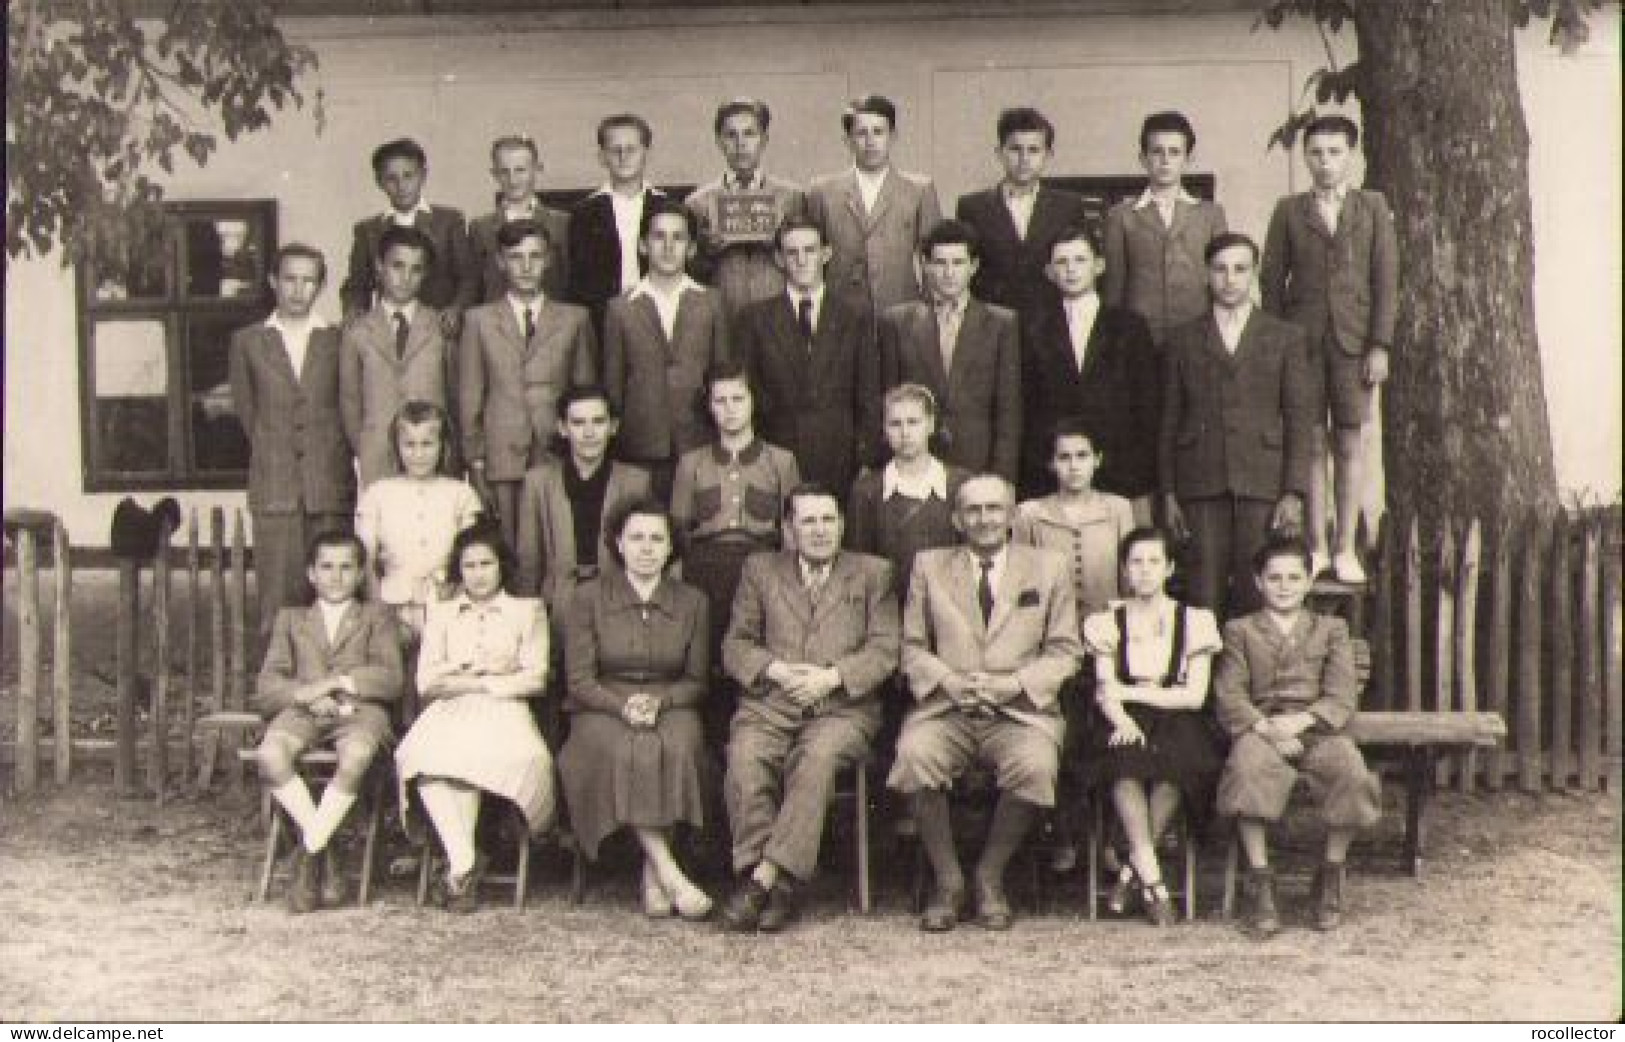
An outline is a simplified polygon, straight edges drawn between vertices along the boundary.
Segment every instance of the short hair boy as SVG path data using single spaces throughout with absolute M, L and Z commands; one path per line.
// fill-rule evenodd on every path
M 391 728 L 387 706 L 401 695 L 403 673 L 396 620 L 382 606 L 359 601 L 367 555 L 361 540 L 346 530 L 319 533 L 309 547 L 307 576 L 317 595 L 312 606 L 279 609 L 256 689 L 256 705 L 269 722 L 256 755 L 261 774 L 273 798 L 293 822 L 299 842 L 288 902 L 296 914 L 342 903 L 346 894 L 328 842 L 352 806 L 374 755 L 390 740 Z M 297 768 L 300 755 L 314 746 L 331 740 L 338 758 L 335 773 L 316 804 Z
M 1077 194 L 1044 186 L 1043 175 L 1053 157 L 1055 130 L 1049 119 L 1032 107 L 1003 109 L 997 120 L 995 156 L 1003 175 L 996 186 L 960 197 L 955 216 L 974 227 L 981 241 L 982 259 L 971 288 L 978 298 L 1012 309 L 1021 317 L 1053 296 L 1043 275 L 1050 245 L 1062 230 L 1085 219 L 1083 201 Z
M 450 339 L 458 335 L 463 310 L 476 300 L 478 273 L 470 247 L 463 214 L 459 209 L 429 204 L 422 193 L 428 177 L 428 161 L 422 146 L 407 137 L 386 142 L 373 151 L 372 167 L 376 184 L 386 197 L 387 205 L 382 214 L 364 219 L 355 225 L 347 275 L 340 292 L 346 323 L 372 308 L 377 287 L 375 264 L 380 236 L 388 225 L 412 226 L 424 232 L 434 245 L 434 256 L 421 287 L 422 300 L 439 311 L 443 333 Z
M 649 202 L 665 195 L 647 182 L 646 170 L 654 133 L 646 120 L 634 113 L 618 113 L 603 118 L 595 130 L 600 162 L 609 177 L 606 183 L 571 210 L 567 256 L 569 266 L 569 299 L 587 308 L 602 341 L 604 312 L 609 300 L 637 285 L 647 268 L 638 246 L 639 233 Z
M 1154 339 L 1161 344 L 1173 327 L 1200 317 L 1208 307 L 1204 251 L 1211 239 L 1227 230 L 1225 213 L 1217 203 L 1198 200 L 1184 189 L 1182 179 L 1197 141 L 1189 120 L 1179 112 L 1158 112 L 1145 117 L 1139 137 L 1139 161 L 1149 177 L 1147 187 L 1137 198 L 1119 203 L 1107 213 L 1104 236 L 1105 273 L 1101 292 L 1105 304 L 1130 308 L 1144 316 Z
M 537 144 L 531 137 L 521 134 L 507 134 L 494 139 L 490 149 L 492 177 L 497 187 L 493 211 L 474 218 L 469 223 L 469 239 L 479 278 L 476 302 L 490 302 L 500 299 L 508 290 L 496 240 L 496 232 L 504 223 L 524 219 L 534 220 L 547 229 L 550 242 L 550 255 L 542 289 L 553 299 L 564 299 L 569 270 L 565 253 L 568 237 L 569 214 L 549 207 L 540 199 L 539 188 L 544 166 Z
M 1309 191 L 1281 198 L 1274 209 L 1267 234 L 1261 278 L 1263 308 L 1301 326 L 1306 331 L 1316 383 L 1325 401 L 1316 408 L 1316 459 L 1323 459 L 1329 414 L 1335 493 L 1335 540 L 1329 560 L 1339 581 L 1362 584 L 1367 577 L 1356 552 L 1355 539 L 1366 457 L 1365 434 L 1375 388 L 1386 380 L 1397 309 L 1399 252 L 1393 218 L 1383 193 L 1351 186 L 1360 131 L 1346 116 L 1328 115 L 1315 118 L 1304 131 L 1303 155 L 1313 183 Z M 1316 465 L 1309 490 L 1309 535 L 1317 572 L 1326 560 L 1327 496 L 1324 465 Z

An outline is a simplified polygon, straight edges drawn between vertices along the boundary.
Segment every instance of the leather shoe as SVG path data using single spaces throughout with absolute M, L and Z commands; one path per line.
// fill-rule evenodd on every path
M 759 926 L 762 915 L 769 902 L 769 891 L 753 878 L 747 878 L 729 898 L 721 913 L 721 925 L 725 931 L 744 933 L 755 931 Z
M 446 910 L 460 914 L 469 914 L 478 910 L 480 889 L 486 869 L 487 859 L 484 854 L 477 854 L 472 869 L 459 878 L 454 877 L 448 872 L 446 882 Z
M 1313 896 L 1316 907 L 1315 925 L 1317 930 L 1328 931 L 1336 929 L 1341 924 L 1344 883 L 1347 876 L 1344 863 L 1324 862 L 1317 871 L 1313 885 Z
M 1243 891 L 1247 904 L 1244 928 L 1257 939 L 1267 939 L 1280 933 L 1282 926 L 1276 909 L 1273 872 L 1268 868 L 1248 870 L 1243 881 Z
M 296 914 L 313 912 L 320 907 L 320 862 L 318 856 L 308 853 L 302 845 L 296 848 L 292 882 L 288 891 L 287 900 L 289 911 Z
M 949 889 L 940 887 L 935 888 L 933 894 L 922 915 L 919 927 L 926 932 L 949 932 L 957 925 L 964 902 L 964 892 L 962 888 Z
M 994 931 L 1002 931 L 1009 930 L 1013 923 L 1013 915 L 1008 899 L 1001 889 L 996 887 L 980 887 L 978 895 L 978 922 L 983 928 Z
M 781 882 L 776 884 L 768 894 L 767 905 L 760 914 L 758 928 L 762 933 L 774 933 L 782 931 L 796 918 L 798 910 L 795 894 L 790 887 Z
M 329 845 L 317 856 L 321 862 L 322 879 L 320 889 L 321 905 L 325 908 L 334 908 L 342 906 L 347 902 L 349 895 L 347 883 L 343 873 L 339 858 Z
M 1142 887 L 1142 896 L 1148 921 L 1154 926 L 1161 928 L 1173 926 L 1177 921 L 1177 914 L 1174 909 L 1167 887 L 1159 881 Z
M 645 858 L 641 883 L 643 912 L 649 918 L 670 918 L 675 912 L 671 898 L 662 885 L 652 863 Z

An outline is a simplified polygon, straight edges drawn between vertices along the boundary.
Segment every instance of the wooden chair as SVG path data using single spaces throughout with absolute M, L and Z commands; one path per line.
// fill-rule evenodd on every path
M 1179 885 L 1171 888 L 1170 896 L 1181 901 L 1186 921 L 1195 921 L 1198 912 L 1197 891 L 1197 845 L 1191 826 L 1188 808 L 1182 800 L 1176 819 L 1172 823 L 1180 853 L 1181 869 Z M 1091 796 L 1092 814 L 1087 856 L 1085 900 L 1088 920 L 1098 919 L 1100 870 L 1109 824 L 1108 813 L 1110 798 L 1108 793 L 1097 790 Z

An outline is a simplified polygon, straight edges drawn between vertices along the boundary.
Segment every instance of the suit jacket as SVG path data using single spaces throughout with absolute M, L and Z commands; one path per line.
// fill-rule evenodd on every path
M 1312 387 L 1303 330 L 1253 308 L 1234 356 L 1225 349 L 1212 314 L 1172 330 L 1166 347 L 1164 397 L 1158 445 L 1158 472 L 1162 489 L 1186 500 L 1226 495 L 1273 501 L 1286 491 L 1305 492 L 1311 467 Z
M 981 260 L 970 287 L 974 297 L 1006 307 L 1023 316 L 1039 303 L 1053 300 L 1056 294 L 1044 271 L 1049 261 L 1051 246 L 1063 231 L 1085 220 L 1083 199 L 1074 193 L 1040 186 L 1025 238 L 1020 237 L 999 186 L 960 197 L 956 207 L 956 217 L 976 229 L 980 240 Z
M 967 305 L 952 358 L 952 371 L 944 369 L 937 320 L 931 306 L 921 301 L 896 305 L 881 316 L 879 335 L 883 388 L 910 381 L 928 386 L 937 397 L 940 458 L 972 472 L 994 471 L 1014 483 L 1018 471 L 1023 419 L 1019 330 L 1014 313 L 972 298 Z
M 905 611 L 901 668 L 916 701 L 908 716 L 929 719 L 955 710 L 952 703 L 941 690 L 941 682 L 952 674 L 976 671 L 1017 676 L 1023 693 L 1002 708 L 1005 715 L 1040 728 L 1060 741 L 1064 725 L 1057 697 L 1062 684 L 1075 673 L 1083 655 L 1069 570 L 1062 554 L 1012 543 L 996 590 L 992 616 L 985 624 L 977 602 L 978 566 L 971 551 L 965 547 L 925 550 L 916 555 Z
M 736 354 L 749 371 L 757 392 L 756 431 L 764 440 L 789 450 L 796 458 L 801 475 L 843 493 L 849 487 L 860 466 L 876 462 L 879 431 L 878 407 L 881 399 L 880 363 L 871 318 L 860 305 L 826 288 L 810 349 L 804 342 L 787 292 L 748 305 L 739 315 L 732 341 Z
M 468 461 L 485 460 L 488 481 L 520 481 L 527 467 L 539 461 L 556 432 L 557 399 L 570 384 L 592 382 L 597 378 L 595 340 L 584 309 L 547 298 L 540 309 L 535 336 L 527 346 L 517 317 L 507 299 L 472 308 L 467 314 L 459 348 L 458 412 Z
M 1127 200 L 1110 209 L 1105 220 L 1103 248 L 1105 263 L 1101 292 L 1105 304 L 1130 308 L 1144 316 L 1155 340 L 1162 344 L 1171 328 L 1200 316 L 1209 306 L 1207 271 L 1203 253 L 1211 239 L 1227 230 L 1224 210 L 1212 202 L 1176 202 L 1172 227 L 1165 227 L 1155 205 L 1136 208 L 1136 200 Z
M 622 420 L 616 443 L 622 459 L 645 462 L 672 459 L 710 439 L 710 431 L 698 414 L 698 397 L 707 367 L 730 358 L 729 333 L 719 293 L 700 287 L 683 290 L 672 337 L 668 339 L 653 301 L 643 295 L 617 297 L 609 303 L 605 318 L 604 383 Z
M 474 218 L 469 224 L 468 235 L 477 278 L 474 302 L 493 302 L 505 295 L 508 288 L 506 275 L 501 265 L 496 235 L 504 220 L 500 209 Z M 533 217 L 547 230 L 551 243 L 542 285 L 543 292 L 550 299 L 567 300 L 569 277 L 568 255 L 569 213 L 545 206 L 538 199 Z
M 569 215 L 566 254 L 569 266 L 568 299 L 587 308 L 601 343 L 604 338 L 604 318 L 608 302 L 622 293 L 621 276 L 621 241 L 615 222 L 613 204 L 607 193 L 596 193 L 579 202 Z M 653 198 L 665 196 L 658 189 L 650 188 L 645 191 L 644 204 L 646 209 Z M 647 260 L 640 255 L 638 263 L 640 273 L 647 274 Z
M 1284 634 L 1262 611 L 1229 621 L 1224 628 L 1223 648 L 1213 680 L 1214 703 L 1220 724 L 1233 737 L 1248 731 L 1263 717 L 1305 710 L 1319 719 L 1313 730 L 1321 734 L 1341 732 L 1356 713 L 1359 690 L 1350 636 L 1345 620 L 1304 610 L 1289 633 Z
M 941 219 L 941 207 L 931 179 L 892 168 L 882 185 L 872 212 L 865 212 L 855 172 L 851 170 L 815 180 L 808 188 L 808 214 L 820 225 L 833 254 L 825 272 L 829 286 L 865 297 L 871 314 L 878 316 L 894 304 L 919 299 L 921 291 L 916 265 L 918 246 Z
M 881 558 L 853 552 L 838 553 L 815 603 L 803 584 L 797 552 L 790 550 L 755 554 L 746 560 L 722 645 L 723 666 L 728 676 L 740 685 L 746 702 L 771 716 L 799 720 L 801 708 L 764 676 L 773 661 L 835 667 L 842 677 L 842 689 L 831 696 L 834 709 L 859 702 L 863 712 L 879 721 L 879 698 L 872 697 L 898 668 L 900 645 L 900 620 L 890 564 Z
M 249 510 L 265 514 L 324 513 L 351 514 L 355 503 L 355 473 L 340 414 L 339 370 L 340 334 L 336 327 L 313 329 L 300 374 L 296 374 L 279 332 L 261 322 L 236 331 L 231 340 L 229 370 L 234 405 L 251 447 L 248 487 Z
M 1394 220 L 1384 196 L 1378 191 L 1350 189 L 1345 196 L 1335 233 L 1328 229 L 1311 192 L 1282 198 L 1275 207 L 1268 229 L 1260 278 L 1264 309 L 1304 327 L 1312 347 L 1318 348 L 1331 333 L 1342 352 L 1360 356 L 1372 347 L 1391 347 L 1397 310 L 1399 262 Z
M 772 297 L 784 291 L 785 279 L 775 260 L 775 246 L 773 242 L 724 245 L 717 232 L 719 199 L 724 190 L 722 180 L 718 178 L 699 187 L 684 200 L 684 204 L 695 216 L 699 231 L 698 248 L 689 272 L 695 279 L 720 291 L 729 319 L 734 320 L 747 304 Z M 806 194 L 797 184 L 765 175 L 765 191 L 771 193 L 777 203 L 780 220 L 806 213 Z
M 570 501 L 566 492 L 562 467 L 572 464 L 549 457 L 525 473 L 518 510 L 517 538 L 518 576 L 517 591 L 524 596 L 540 595 L 555 618 L 562 618 L 577 585 L 574 571 L 578 564 L 577 544 Z M 610 461 L 602 465 L 611 466 L 603 503 L 597 560 L 602 568 L 612 563 L 607 522 L 620 506 L 651 495 L 650 475 L 643 469 Z
M 439 310 L 455 309 L 460 312 L 476 302 L 479 276 L 469 242 L 463 213 L 455 208 L 431 205 L 428 214 L 417 213 L 414 225 L 429 237 L 434 247 L 434 257 L 426 273 L 419 295 L 422 301 Z M 376 214 L 354 224 L 347 276 L 339 292 L 346 318 L 366 312 L 373 306 L 376 287 L 375 265 L 378 243 L 391 218 Z
M 340 363 L 340 409 L 345 433 L 358 460 L 361 486 L 400 472 L 389 436 L 393 416 L 408 400 L 424 400 L 449 409 L 455 401 L 450 391 L 452 362 L 435 308 L 419 303 L 409 324 L 405 356 L 397 357 L 395 327 L 386 309 L 377 306 L 348 325 L 342 333 Z M 446 431 L 441 434 L 449 440 L 454 432 Z
M 1160 355 L 1141 316 L 1129 310 L 1101 305 L 1085 350 L 1083 370 L 1079 370 L 1063 305 L 1058 298 L 1029 313 L 1022 336 L 1025 439 L 1020 483 L 1025 497 L 1041 494 L 1053 489 L 1051 432 L 1056 421 L 1067 416 L 1083 417 L 1095 437 L 1095 448 L 1105 456 L 1094 481 L 1099 489 L 1129 498 L 1148 495 L 1157 489 L 1157 445 L 1161 391 Z
M 334 675 L 348 676 L 354 684 L 358 700 L 387 703 L 400 697 L 404 675 L 399 640 L 399 625 L 394 615 L 378 603 L 353 601 L 341 618 L 334 641 L 329 642 L 319 606 L 280 608 L 274 621 L 271 639 L 262 663 L 255 692 L 256 707 L 267 719 L 294 705 L 293 694 L 300 685 Z

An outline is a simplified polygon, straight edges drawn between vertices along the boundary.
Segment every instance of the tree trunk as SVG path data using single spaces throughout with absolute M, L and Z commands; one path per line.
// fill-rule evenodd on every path
M 1443 517 L 1494 517 L 1531 508 L 1551 510 L 1558 498 L 1533 307 L 1533 247 L 1528 172 L 1528 134 L 1520 101 L 1509 0 L 1364 0 L 1357 16 L 1368 184 L 1385 192 L 1396 216 L 1401 262 L 1401 291 L 1390 381 L 1384 392 L 1385 463 L 1390 505 L 1403 514 L 1416 513 L 1429 528 Z

